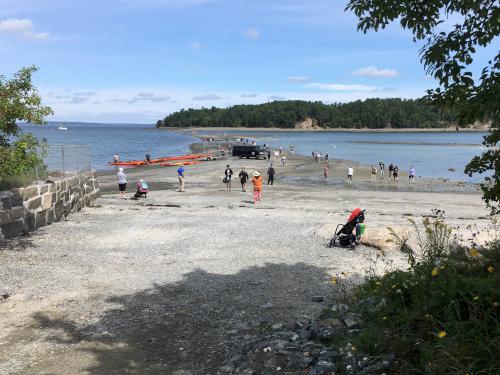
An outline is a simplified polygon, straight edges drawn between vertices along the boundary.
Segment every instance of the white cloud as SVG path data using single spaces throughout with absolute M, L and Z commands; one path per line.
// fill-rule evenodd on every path
M 254 28 L 248 28 L 245 32 L 246 37 L 252 40 L 256 40 L 259 39 L 261 34 Z
M 369 67 L 361 68 L 351 73 L 356 76 L 377 77 L 393 77 L 398 75 L 397 71 L 393 69 L 380 69 L 374 66 L 367 66 Z
M 47 32 L 35 32 L 33 24 L 30 19 L 11 18 L 0 21 L 0 33 L 7 33 L 21 36 L 27 39 L 36 40 L 43 40 L 48 38 L 50 34 Z
M 305 85 L 306 88 L 311 88 L 325 90 L 333 91 L 360 92 L 370 92 L 377 91 L 378 87 L 360 84 L 347 84 L 325 83 L 314 82 Z
M 274 96 L 269 96 L 268 99 L 274 101 L 281 101 L 286 100 L 288 99 L 282 96 L 276 95 L 272 95 Z
M 201 100 L 205 101 L 205 100 L 209 101 L 210 100 L 220 100 L 224 99 L 224 98 L 216 94 L 205 94 L 203 95 L 199 95 L 192 97 L 192 100 L 197 100 L 197 101 Z
M 191 49 L 195 51 L 199 50 L 202 46 L 201 43 L 197 42 L 193 42 L 188 45 Z
M 310 77 L 306 76 L 291 76 L 287 78 L 287 81 L 291 82 L 298 83 L 306 82 L 310 80 Z
M 254 93 L 250 93 L 252 94 L 245 94 L 239 95 L 243 98 L 254 98 L 258 96 L 258 94 Z

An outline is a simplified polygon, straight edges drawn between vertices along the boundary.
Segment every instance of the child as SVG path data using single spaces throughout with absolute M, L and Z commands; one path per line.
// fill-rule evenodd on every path
M 262 194 L 262 179 L 260 173 L 261 172 L 255 171 L 253 174 L 252 182 L 254 187 L 254 204 L 258 203 L 256 202 L 261 202 Z

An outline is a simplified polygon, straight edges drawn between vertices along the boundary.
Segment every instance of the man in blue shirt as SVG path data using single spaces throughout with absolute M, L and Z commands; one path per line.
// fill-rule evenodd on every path
M 177 171 L 177 175 L 179 180 L 179 192 L 184 192 L 184 170 L 183 165 L 180 165 L 180 166 Z

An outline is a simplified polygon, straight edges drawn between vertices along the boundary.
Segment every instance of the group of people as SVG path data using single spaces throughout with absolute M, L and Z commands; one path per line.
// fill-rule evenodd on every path
M 262 198 L 262 186 L 263 182 L 261 173 L 257 170 L 252 173 L 252 179 L 254 198 L 254 204 L 261 202 Z M 233 171 L 228 163 L 224 172 L 223 184 L 224 182 L 226 186 L 226 191 L 231 191 L 232 185 L 232 181 Z M 246 171 L 245 167 L 241 167 L 238 177 L 240 181 L 242 192 L 246 192 L 246 187 L 248 182 L 249 176 L 248 172 Z M 270 164 L 267 173 L 268 178 L 267 185 L 274 185 L 274 178 L 276 174 L 276 170 L 274 169 L 273 164 Z
M 377 173 L 379 174 L 380 180 L 383 180 L 385 176 L 385 164 L 382 160 L 378 164 L 379 168 L 378 169 L 372 164 L 371 171 L 371 182 L 375 182 L 377 177 Z M 399 175 L 399 167 L 391 162 L 388 168 L 388 179 L 391 179 L 391 177 L 396 181 L 398 181 Z M 415 179 L 416 173 L 414 166 L 410 166 L 408 173 L 409 179 L 409 183 L 411 184 L 415 183 Z
M 125 196 L 127 184 L 127 176 L 124 172 L 123 168 L 119 168 L 117 175 L 119 195 L 119 197 L 125 199 Z M 134 194 L 134 198 L 147 197 L 148 191 L 149 193 L 149 188 L 148 183 L 142 178 L 137 181 L 136 186 L 136 193 Z
M 312 155 L 312 159 L 317 162 L 321 161 L 322 157 L 323 159 L 323 154 L 317 150 L 313 150 L 311 154 Z M 329 157 L 328 153 L 325 153 L 324 158 L 325 162 L 328 162 L 329 158 Z

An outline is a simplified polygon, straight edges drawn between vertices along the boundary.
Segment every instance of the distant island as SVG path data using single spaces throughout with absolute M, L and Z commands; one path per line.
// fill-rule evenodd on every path
M 456 127 L 455 114 L 451 111 L 446 112 L 428 104 L 424 99 L 406 99 L 392 98 L 390 99 L 370 99 L 344 103 L 325 104 L 318 101 L 313 102 L 296 100 L 282 101 L 276 101 L 255 105 L 237 105 L 226 108 L 209 108 L 180 110 L 167 116 L 162 120 L 157 121 L 156 127 L 161 128 L 217 127 L 234 128 L 272 128 L 295 129 L 332 129 L 336 128 L 359 129 L 380 129 L 439 128 Z

